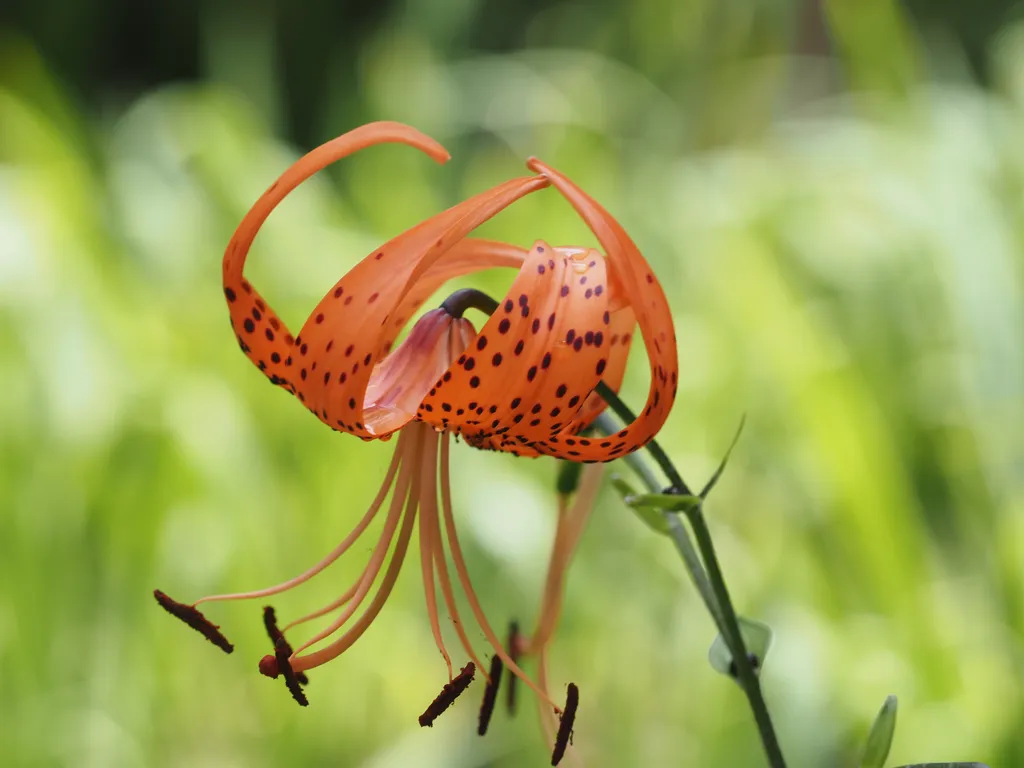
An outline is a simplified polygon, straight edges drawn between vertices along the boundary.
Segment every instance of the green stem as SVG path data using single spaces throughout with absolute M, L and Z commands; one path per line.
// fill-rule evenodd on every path
M 655 440 L 651 440 L 645 447 L 665 474 L 675 491 L 688 495 L 693 495 L 668 457 Z M 615 413 L 622 419 L 625 424 L 629 424 L 636 420 L 636 416 L 631 410 L 605 382 L 600 381 L 595 389 L 596 393 L 605 400 Z
M 737 668 L 739 682 L 747 696 L 761 736 L 762 743 L 770 764 L 774 768 L 785 768 L 785 762 L 760 685 L 759 680 L 752 667 L 739 626 L 736 613 L 733 607 L 701 506 L 689 511 L 689 517 L 703 559 L 726 626 L 730 632 L 723 633 Z
M 726 642 L 737 668 L 739 682 L 745 693 L 754 716 L 765 753 L 772 768 L 787 768 L 760 685 L 749 659 L 737 618 L 701 507 L 697 507 L 687 511 L 706 571 L 713 599 L 709 600 L 702 590 L 702 595 Z M 644 446 L 663 471 L 672 485 L 663 493 L 692 494 L 667 455 L 654 439 Z M 602 381 L 595 390 L 609 405 L 612 410 L 627 424 L 636 420 L 635 413 Z M 684 551 L 692 552 L 692 545 L 681 524 L 675 518 L 683 535 L 674 539 L 690 574 L 705 573 L 703 568 L 692 568 L 690 558 Z M 686 545 L 680 547 L 679 542 L 685 539 Z M 710 608 L 713 603 L 718 610 Z
M 687 530 L 676 514 L 666 511 L 662 514 L 668 528 L 669 535 L 681 557 L 688 573 L 719 632 L 726 634 L 724 623 L 713 591 L 706 572 Z M 645 461 L 636 453 L 625 455 L 622 459 L 642 481 L 650 493 L 660 493 L 662 488 L 656 476 Z M 607 414 L 601 413 L 592 425 L 599 431 L 609 435 L 619 432 L 619 427 Z M 629 408 L 619 401 L 625 413 L 617 411 L 615 405 L 610 403 L 610 407 L 621 417 L 630 415 Z M 628 424 L 630 419 L 624 419 Z

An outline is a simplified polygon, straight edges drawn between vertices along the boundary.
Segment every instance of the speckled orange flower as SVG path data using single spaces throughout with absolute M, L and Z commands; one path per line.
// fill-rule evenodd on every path
M 419 517 L 419 546 L 427 609 L 436 644 L 448 667 L 450 685 L 460 684 L 443 640 L 437 606 L 435 578 L 463 649 L 476 668 L 483 668 L 459 614 L 444 544 L 448 547 L 457 582 L 494 654 L 556 710 L 560 708 L 520 669 L 491 628 L 472 587 L 457 534 L 449 485 L 449 437 L 461 435 L 468 445 L 525 456 L 547 455 L 582 462 L 607 462 L 644 446 L 664 423 L 674 400 L 677 380 L 676 342 L 666 296 L 634 243 L 609 214 L 561 173 L 534 159 L 527 166 L 538 175 L 514 179 L 478 195 L 410 229 L 372 252 L 330 289 L 295 336 L 243 275 L 247 253 L 263 222 L 287 194 L 320 169 L 362 148 L 385 142 L 406 143 L 442 163 L 450 156 L 440 145 L 412 128 L 391 122 L 363 126 L 310 151 L 271 185 L 240 223 L 223 257 L 223 283 L 233 328 L 243 351 L 272 383 L 289 391 L 327 426 L 369 440 L 401 436 L 378 496 L 355 529 L 323 560 L 302 575 L 275 587 L 248 593 L 210 597 L 197 601 L 267 597 L 297 586 L 327 567 L 354 544 L 389 499 L 382 533 L 360 578 L 332 604 L 285 627 L 285 631 L 313 618 L 335 614 L 328 626 L 292 651 L 280 636 L 277 657 L 264 661 L 263 672 L 275 675 L 284 663 L 296 675 L 334 659 L 360 638 L 380 611 L 398 575 Z M 531 249 L 467 237 L 477 227 L 520 198 L 552 185 L 562 194 L 591 228 L 605 253 L 582 247 L 552 247 L 538 240 Z M 577 436 L 605 406 L 593 390 L 602 379 L 615 390 L 621 382 L 632 337 L 639 325 L 652 372 L 648 399 L 637 420 L 607 439 Z M 449 279 L 493 267 L 517 268 L 515 282 L 478 331 L 461 313 L 470 305 L 457 296 L 420 316 L 398 347 L 395 340 L 420 307 Z M 165 600 L 182 616 L 195 609 Z

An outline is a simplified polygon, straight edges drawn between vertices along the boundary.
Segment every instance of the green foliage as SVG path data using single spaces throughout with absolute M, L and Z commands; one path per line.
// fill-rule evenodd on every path
M 889 695 L 886 699 L 875 720 L 869 733 L 860 762 L 861 768 L 884 768 L 891 748 L 896 727 L 898 705 L 896 696 Z
M 273 215 L 252 252 L 251 278 L 293 325 L 337 278 L 383 239 L 470 194 L 515 175 L 533 153 L 568 173 L 617 215 L 653 263 L 675 308 L 682 367 L 678 403 L 659 441 L 689 478 L 710 476 L 738 412 L 750 414 L 744 439 L 706 509 L 737 609 L 767 619 L 777 635 L 761 680 L 791 765 L 845 765 L 855 760 L 868 713 L 889 690 L 901 696 L 900 733 L 890 763 L 945 757 L 1024 765 L 1021 653 L 1024 638 L 1024 208 L 1024 105 L 1015 75 L 1024 52 L 1007 29 L 1003 94 L 930 81 L 910 28 L 889 3 L 875 3 L 878 28 L 830 4 L 856 98 L 848 98 L 832 64 L 784 56 L 792 11 L 769 1 L 725 14 L 718 3 L 650 1 L 591 19 L 571 5 L 540 13 L 525 35 L 540 44 L 515 53 L 479 53 L 436 40 L 414 22 L 431 15 L 417 2 L 359 43 L 360 86 L 332 91 L 338 73 L 326 72 L 308 131 L 322 139 L 371 119 L 403 119 L 435 134 L 455 156 L 441 169 L 403 148 L 378 148 L 318 177 Z M 10 38 L 0 46 L 0 507 L 0 759 L 11 766 L 540 765 L 547 755 L 535 717 L 495 718 L 486 740 L 474 736 L 475 701 L 461 701 L 428 731 L 415 721 L 446 677 L 426 620 L 414 561 L 370 634 L 340 661 L 312 674 L 307 711 L 255 671 L 265 648 L 258 605 L 217 605 L 206 612 L 238 646 L 229 658 L 158 610 L 150 592 L 159 586 L 178 599 L 275 583 L 306 568 L 349 531 L 374 495 L 392 449 L 331 434 L 238 354 L 220 292 L 220 253 L 243 212 L 296 154 L 269 126 L 274 83 L 209 76 L 90 113 L 78 106 L 27 42 Z M 566 589 L 567 602 L 550 663 L 553 689 L 575 680 L 583 692 L 574 741 L 588 765 L 761 765 L 760 747 L 740 694 L 702 662 L 714 629 L 670 546 L 634 520 L 609 491 L 592 518 Z M 455 513 L 491 623 L 535 615 L 555 512 L 553 464 L 454 448 Z M 593 243 L 568 207 L 547 191 L 525 200 L 480 231 L 515 242 Z M 356 551 L 331 574 L 276 605 L 285 621 L 330 600 L 364 565 Z M 639 406 L 648 385 L 638 364 L 625 380 L 625 400 Z M 640 41 L 627 68 L 611 56 L 625 36 Z M 499 295 L 509 276 L 486 274 L 478 285 Z M 449 31 L 480 8 L 452 5 Z M 829 99 L 810 101 L 803 86 L 823 83 Z M 872 61 L 875 33 L 891 62 Z

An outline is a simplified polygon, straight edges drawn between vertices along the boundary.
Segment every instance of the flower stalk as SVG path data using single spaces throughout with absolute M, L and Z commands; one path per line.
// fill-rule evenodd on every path
M 702 503 L 663 507 L 663 513 L 667 518 L 669 534 L 680 553 L 688 572 L 725 641 L 735 662 L 738 681 L 748 699 L 769 764 L 773 768 L 785 768 L 785 762 L 764 697 L 741 633 L 737 615 L 731 600 L 703 512 Z M 636 472 L 651 494 L 693 497 L 689 488 L 665 452 L 655 440 L 651 440 L 645 448 L 671 483 L 667 489 L 660 489 L 654 475 L 646 467 Z M 614 391 L 602 383 L 595 390 L 626 424 L 635 418 L 631 410 Z M 691 524 L 700 555 L 698 559 L 686 530 L 675 514 L 675 510 L 684 513 Z M 721 466 L 699 496 L 703 501 L 721 472 Z M 644 463 L 634 454 L 627 458 L 627 463 L 635 469 Z

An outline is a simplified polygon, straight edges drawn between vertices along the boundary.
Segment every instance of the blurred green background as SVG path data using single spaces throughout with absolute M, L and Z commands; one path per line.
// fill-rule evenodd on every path
M 1018 3 L 861 0 L 638 0 L 632 4 L 409 0 L 403 3 L 6 0 L 0 13 L 0 743 L 3 766 L 543 766 L 548 754 L 531 704 L 513 721 L 499 713 L 486 740 L 474 735 L 479 687 L 428 730 L 415 723 L 445 675 L 431 640 L 414 557 L 372 631 L 341 660 L 314 672 L 307 711 L 255 671 L 265 647 L 257 604 L 214 605 L 208 613 L 238 645 L 228 658 L 157 609 L 150 591 L 159 586 L 180 599 L 277 583 L 309 565 L 349 530 L 374 495 L 393 447 L 333 435 L 244 360 L 229 330 L 220 283 L 220 255 L 237 221 L 265 187 L 303 150 L 366 121 L 397 118 L 437 136 L 455 155 L 440 169 L 408 148 L 375 148 L 312 180 L 274 214 L 256 246 L 248 274 L 295 328 L 333 281 L 378 243 L 456 201 L 519 173 L 532 153 L 567 172 L 618 216 L 656 267 L 675 309 L 682 362 L 680 397 L 661 440 L 691 483 L 703 482 L 745 411 L 748 429 L 708 510 L 733 595 L 742 613 L 770 622 L 778 634 L 762 680 L 791 766 L 849 767 L 884 696 L 897 693 L 901 706 L 892 763 L 958 759 L 1024 767 L 1024 13 Z M 758 766 L 764 762 L 743 694 L 705 663 L 714 632 L 674 552 L 606 492 L 583 539 L 552 660 L 555 691 L 573 679 L 583 691 L 575 744 L 589 766 Z M 454 450 L 456 516 L 491 621 L 534 617 L 553 527 L 555 466 L 459 447 Z M 567 206 L 550 190 L 519 203 L 481 231 L 514 242 L 593 243 Z M 361 553 L 276 605 L 286 620 L 331 598 L 361 567 Z M 643 359 L 635 360 L 624 392 L 637 405 L 647 391 Z M 482 287 L 498 292 L 508 276 L 485 276 Z

